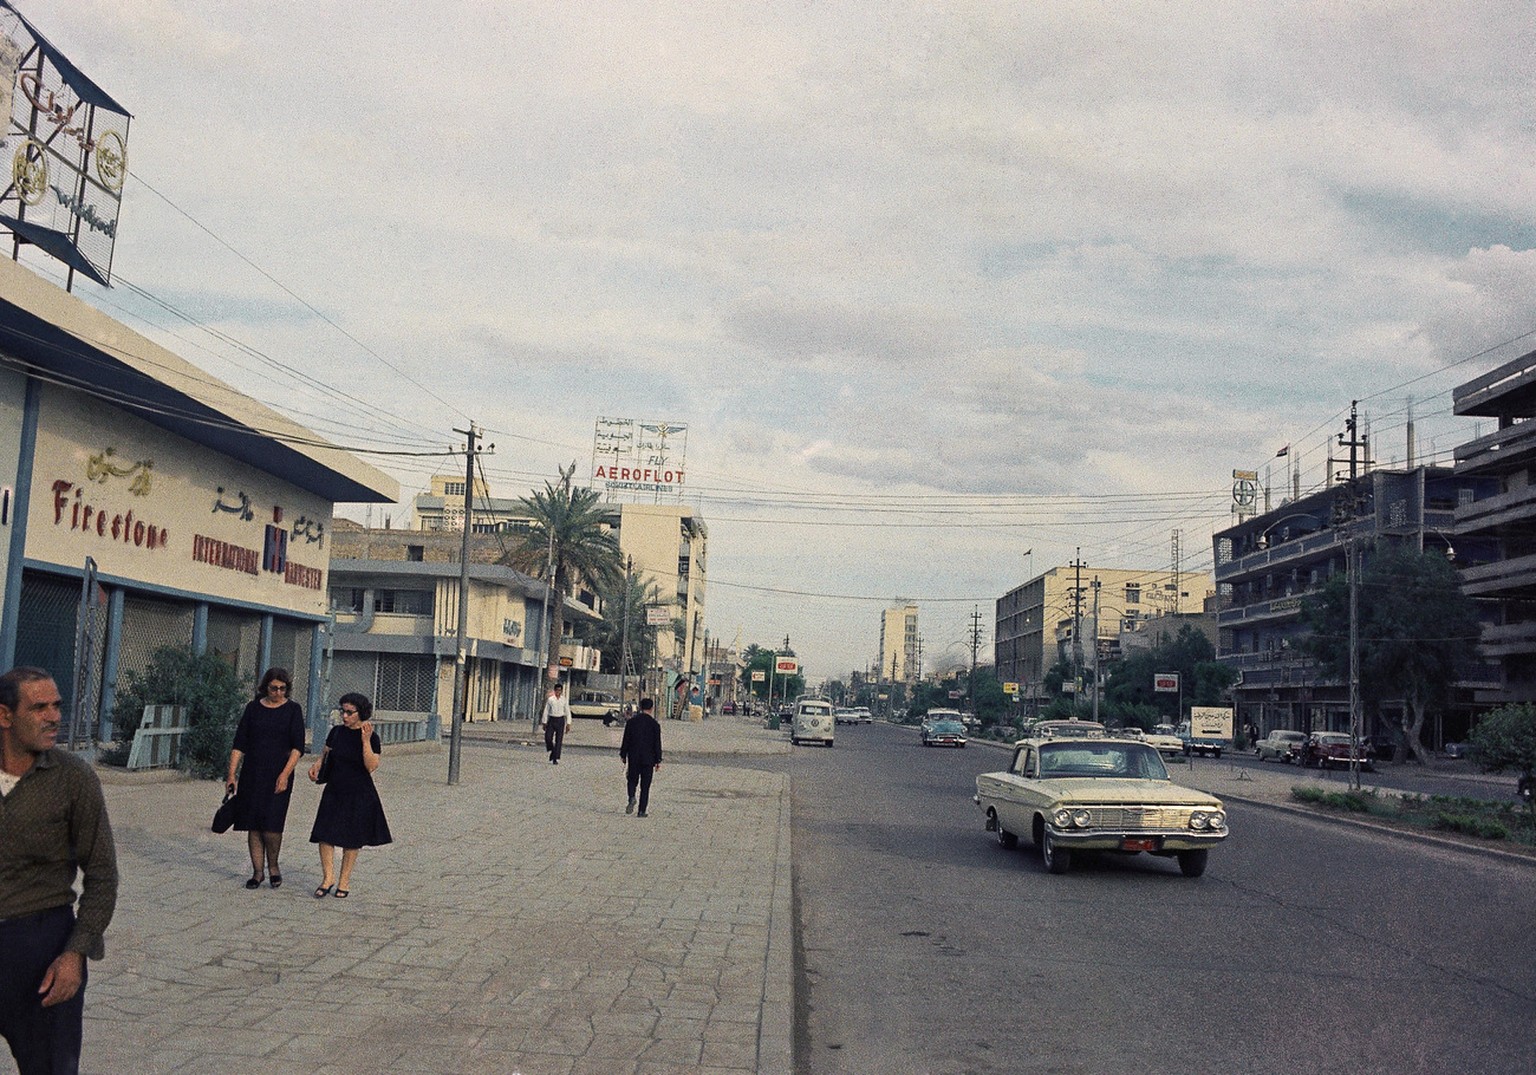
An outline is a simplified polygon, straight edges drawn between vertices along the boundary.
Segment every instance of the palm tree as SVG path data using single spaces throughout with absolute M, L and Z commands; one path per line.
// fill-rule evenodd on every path
M 572 488 L 571 479 L 576 467 L 575 461 L 567 468 L 559 468 L 560 480 L 521 499 L 519 504 L 532 523 L 520 536 L 519 543 L 503 558 L 503 562 L 549 583 L 551 610 L 548 627 L 548 678 L 553 681 L 558 675 L 559 644 L 564 632 L 564 599 L 577 584 L 599 592 L 610 587 L 622 574 L 618 541 L 604 526 L 599 492 L 589 488 Z

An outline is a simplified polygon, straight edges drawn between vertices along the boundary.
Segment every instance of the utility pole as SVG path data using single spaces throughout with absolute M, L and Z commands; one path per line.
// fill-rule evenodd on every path
M 629 624 L 630 614 L 629 610 L 630 582 L 634 559 L 630 555 L 625 562 L 624 585 L 622 601 L 620 672 L 620 707 L 627 705 L 626 696 L 630 656 L 629 649 Z
M 473 497 L 475 466 L 478 451 L 477 442 L 480 432 L 471 421 L 468 430 L 453 430 L 466 437 L 466 459 L 463 526 L 461 545 L 461 565 L 458 596 L 458 613 L 449 756 L 448 785 L 457 785 L 459 781 L 462 728 L 467 696 L 467 649 L 470 535 L 472 528 Z
M 969 679 L 967 690 L 967 699 L 970 705 L 972 716 L 976 713 L 975 704 L 974 684 L 981 634 L 979 606 L 973 606 L 972 623 L 970 633 L 970 641 L 971 661 Z
M 1351 533 L 1346 546 L 1349 590 L 1349 690 L 1351 755 L 1350 760 L 1350 784 L 1352 789 L 1359 790 L 1361 786 L 1359 761 L 1361 722 L 1359 652 L 1358 602 L 1359 596 L 1360 552 L 1355 534 Z
M 1078 546 L 1072 566 L 1075 570 L 1075 581 L 1072 590 L 1072 601 L 1073 623 L 1072 646 L 1074 692 L 1081 687 L 1083 656 L 1083 652 L 1081 640 L 1083 595 L 1081 550 Z M 1074 710 L 1076 712 L 1077 695 L 1074 693 Z
M 1092 721 L 1099 722 L 1100 683 L 1099 646 L 1098 640 L 1099 632 L 1099 608 L 1100 580 L 1096 575 L 1091 582 L 1093 593 L 1093 625 L 1094 629 L 1092 670 L 1093 679 L 1092 702 Z

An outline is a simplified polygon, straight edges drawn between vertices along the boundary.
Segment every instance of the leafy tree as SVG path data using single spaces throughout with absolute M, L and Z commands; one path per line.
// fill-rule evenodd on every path
M 772 672 L 775 658 L 781 656 L 795 657 L 793 650 L 781 650 L 768 649 L 753 642 L 743 652 L 744 674 L 751 696 L 760 700 L 766 700 L 771 685 L 775 701 L 797 697 L 805 691 L 805 678 L 798 673 L 788 677 Z M 754 683 L 751 673 L 755 670 L 764 672 L 764 679 Z
M 224 773 L 239 714 L 252 694 L 226 658 L 210 652 L 195 656 L 189 647 L 168 646 L 156 650 L 144 672 L 126 671 L 117 690 L 112 719 L 118 740 L 117 746 L 103 756 L 109 764 L 125 764 L 146 705 L 172 705 L 186 708 L 187 731 L 182 736 L 176 766 L 200 778 L 216 778 Z
M 1528 702 L 1499 708 L 1484 715 L 1470 734 L 1471 759 L 1487 772 L 1517 771 L 1529 782 L 1536 771 L 1536 707 Z M 1530 801 L 1531 810 L 1536 814 L 1536 797 Z
M 1233 681 L 1236 671 L 1216 660 L 1214 647 L 1207 636 L 1189 624 L 1183 624 L 1175 638 L 1163 641 L 1149 650 L 1137 651 L 1106 666 L 1105 698 L 1123 722 L 1146 728 L 1160 722 L 1176 723 L 1183 717 L 1179 710 L 1180 694 L 1157 692 L 1153 689 L 1155 673 L 1177 672 L 1183 687 L 1183 702 L 1187 705 L 1220 705 Z M 1144 724 L 1153 714 L 1158 718 Z
M 1398 761 L 1409 751 L 1422 763 L 1431 759 L 1420 738 L 1428 714 L 1445 704 L 1457 674 L 1457 665 L 1473 656 L 1481 631 L 1474 602 L 1461 591 L 1455 570 L 1443 556 L 1406 547 L 1378 545 L 1360 572 L 1358 599 L 1359 668 L 1362 702 L 1402 701 Z M 1302 618 L 1311 631 L 1301 644 L 1329 676 L 1347 683 L 1350 675 L 1349 630 L 1349 583 L 1345 576 L 1335 575 L 1320 592 L 1303 601 Z
M 621 573 L 598 588 L 604 620 L 594 629 L 592 640 L 601 653 L 602 671 L 620 674 L 624 646 L 626 621 L 629 652 L 633 668 L 639 673 L 652 667 L 655 647 L 652 632 L 647 623 L 646 605 L 661 604 L 662 598 L 657 584 L 636 574 Z
M 598 491 L 588 488 L 572 488 L 571 481 L 576 465 L 573 461 L 569 468 L 560 468 L 560 480 L 521 499 L 520 506 L 532 521 L 528 529 L 519 535 L 519 542 L 502 561 L 550 584 L 551 593 L 548 643 L 549 679 L 557 677 L 559 645 L 564 633 L 564 600 L 578 583 L 599 592 L 612 587 L 615 576 L 623 575 L 618 541 L 603 525 L 604 514 Z

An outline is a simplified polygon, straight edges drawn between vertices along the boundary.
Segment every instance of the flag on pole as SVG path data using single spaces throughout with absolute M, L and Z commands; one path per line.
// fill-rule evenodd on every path
M 1284 457 L 1289 454 L 1290 446 L 1287 442 L 1276 454 L 1276 458 Z

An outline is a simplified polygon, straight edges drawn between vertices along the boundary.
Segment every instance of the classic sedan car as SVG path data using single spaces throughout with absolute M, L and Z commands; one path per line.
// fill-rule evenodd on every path
M 1255 753 L 1260 761 L 1273 760 L 1284 762 L 1294 762 L 1307 742 L 1307 735 L 1301 731 L 1275 730 L 1255 744 Z
M 1177 735 L 1155 731 L 1144 733 L 1141 740 L 1151 746 L 1166 758 L 1182 756 L 1184 747 L 1183 741 Z
M 1349 767 L 1351 760 L 1351 742 L 1349 733 L 1325 732 L 1313 734 L 1306 744 L 1305 753 L 1305 765 L 1323 769 L 1331 767 Z M 1354 753 L 1359 769 L 1369 771 L 1373 770 L 1368 745 L 1362 742 Z
M 967 742 L 966 729 L 963 721 L 948 719 L 942 719 L 926 723 L 922 735 L 923 746 L 948 746 L 964 748 Z
M 1224 805 L 1214 796 L 1172 783 L 1159 752 L 1143 743 L 1120 739 L 1073 738 L 1027 739 L 1016 744 L 1008 770 L 977 776 L 975 801 L 985 814 L 985 826 L 1005 848 L 1015 848 L 1021 835 L 1031 838 L 1048 873 L 1065 874 L 1078 850 L 1132 854 L 1146 852 L 1156 856 L 1176 858 L 1184 877 L 1197 877 L 1205 872 L 1209 850 L 1228 835 Z
M 622 721 L 620 702 L 615 695 L 595 690 L 582 690 L 577 692 L 569 699 L 572 718 L 601 719 L 605 726 Z

